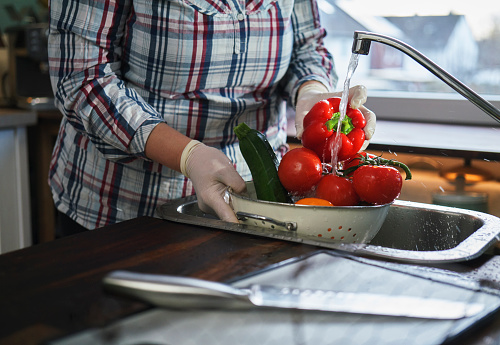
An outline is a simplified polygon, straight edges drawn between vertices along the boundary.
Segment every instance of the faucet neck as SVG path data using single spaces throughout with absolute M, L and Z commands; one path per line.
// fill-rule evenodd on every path
M 391 37 L 375 33 L 360 31 L 355 31 L 352 51 L 355 54 L 359 54 L 368 55 L 371 41 L 373 41 L 388 45 L 403 52 L 405 54 L 413 59 L 471 102 L 497 121 L 500 122 L 500 111 L 487 101 L 467 86 L 439 66 L 420 52 L 409 45 L 403 42 Z

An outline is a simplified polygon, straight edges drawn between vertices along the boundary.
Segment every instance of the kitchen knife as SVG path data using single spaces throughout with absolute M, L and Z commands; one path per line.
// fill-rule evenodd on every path
M 173 276 L 137 273 L 126 271 L 114 271 L 107 275 L 103 281 L 104 287 L 107 291 L 134 298 L 158 306 L 179 309 L 245 309 L 258 307 L 295 309 L 379 315 L 435 319 L 458 319 L 472 316 L 480 312 L 485 308 L 483 304 L 421 297 L 352 292 L 340 292 L 334 291 L 276 287 L 260 285 L 253 285 L 247 288 L 236 288 L 225 284 L 192 278 Z

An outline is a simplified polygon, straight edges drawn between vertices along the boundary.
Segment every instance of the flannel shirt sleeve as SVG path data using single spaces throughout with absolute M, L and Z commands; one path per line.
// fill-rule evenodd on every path
M 338 78 L 335 69 L 333 58 L 323 44 L 323 39 L 326 35 L 325 29 L 321 27 L 317 3 L 316 0 L 296 0 L 294 6 L 292 17 L 292 23 L 294 31 L 294 49 L 289 69 L 283 81 L 284 85 L 285 96 L 291 101 L 292 106 L 295 106 L 295 97 L 300 86 L 305 82 L 311 80 L 319 81 L 331 90 L 335 88 Z
M 98 149 L 108 160 L 130 160 L 139 157 L 145 158 L 144 151 L 146 141 L 153 128 L 163 120 L 155 110 L 132 88 L 128 87 L 121 77 L 121 68 L 120 57 L 123 52 L 120 43 L 124 40 L 125 24 L 131 10 L 131 0 L 95 1 L 60 0 L 50 2 L 49 62 L 51 79 L 56 105 L 67 119 L 78 131 L 85 132 Z

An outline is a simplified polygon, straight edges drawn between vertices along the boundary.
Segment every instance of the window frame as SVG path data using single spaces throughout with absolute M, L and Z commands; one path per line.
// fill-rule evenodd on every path
M 458 93 L 436 93 L 420 92 L 398 91 L 388 91 L 368 90 L 368 98 L 365 105 L 377 115 L 377 120 L 436 123 L 458 125 L 456 124 L 467 125 L 500 127 L 500 123 Z M 500 95 L 487 95 L 482 97 L 491 103 L 496 108 L 500 109 Z

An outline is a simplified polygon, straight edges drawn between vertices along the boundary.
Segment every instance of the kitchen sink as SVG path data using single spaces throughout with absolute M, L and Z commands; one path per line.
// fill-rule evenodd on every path
M 253 225 L 229 223 L 222 221 L 215 217 L 204 213 L 198 208 L 195 195 L 187 198 L 174 200 L 159 207 L 157 213 L 159 217 L 171 221 L 231 231 L 313 245 L 325 248 L 334 249 L 365 256 L 372 256 L 406 262 L 423 263 L 444 263 L 464 261 L 473 259 L 481 255 L 496 243 L 500 238 L 500 218 L 485 213 L 457 208 L 406 201 L 397 200 L 390 206 L 388 214 L 379 232 L 369 243 L 357 243 L 353 244 L 339 243 L 298 234 L 297 232 L 277 229 L 271 229 Z

